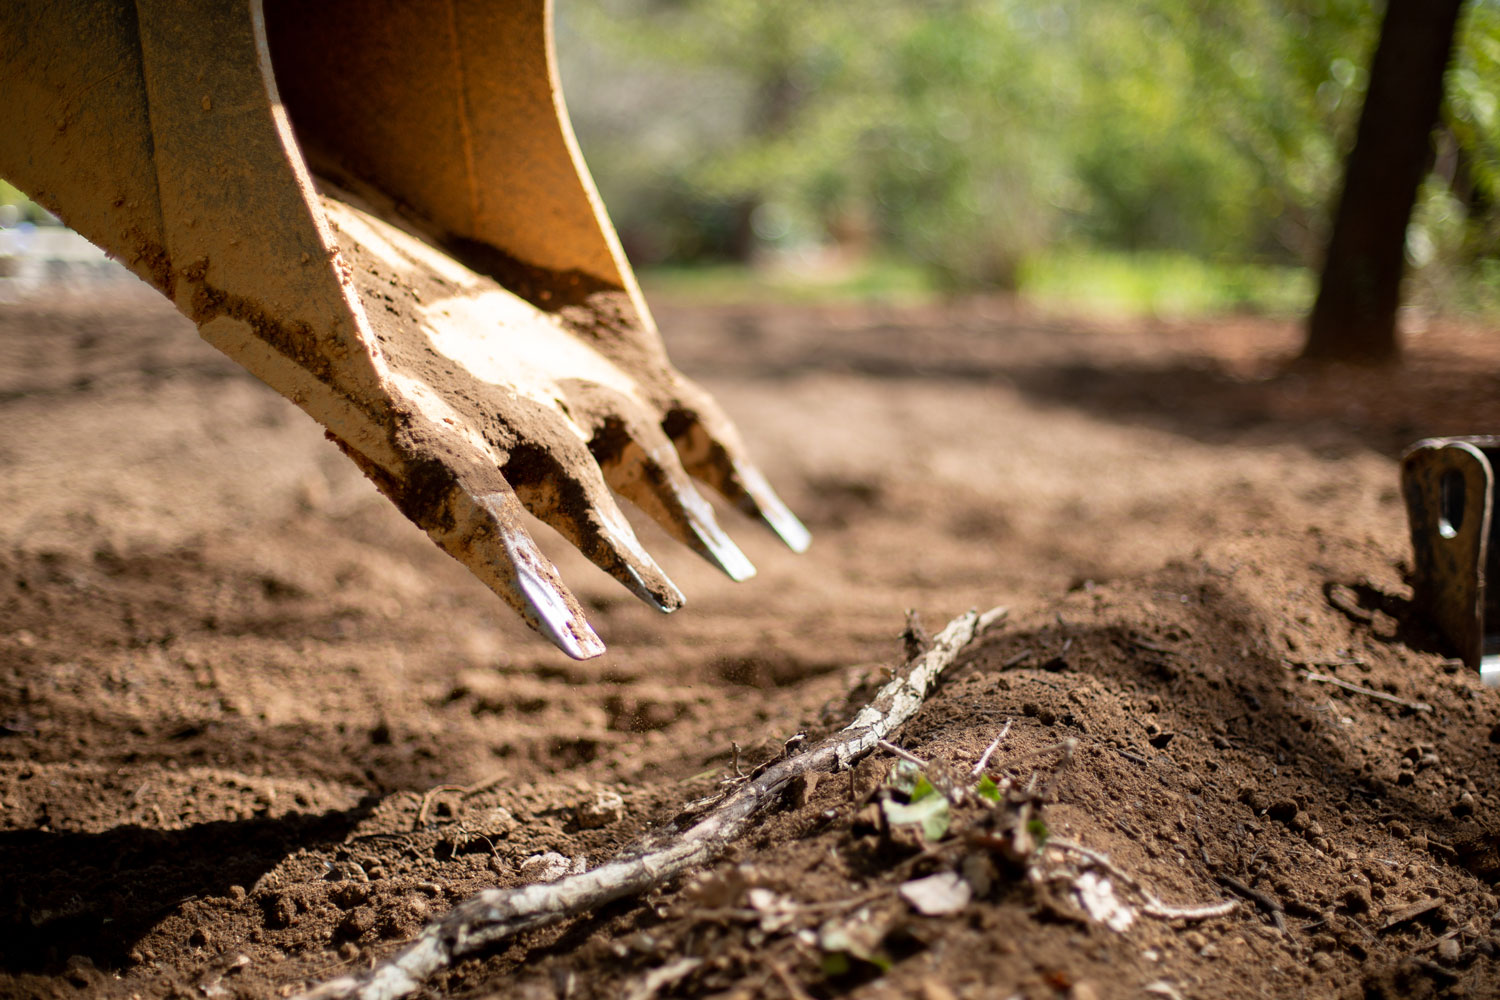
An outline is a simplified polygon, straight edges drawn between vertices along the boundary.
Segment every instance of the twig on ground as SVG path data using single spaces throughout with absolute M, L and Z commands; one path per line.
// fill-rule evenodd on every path
M 1056 743 L 1027 751 L 1005 761 L 1001 766 L 1009 767 L 1023 761 L 1050 753 L 1061 751 L 1063 755 L 1063 762 L 1069 761 L 1079 742 L 1074 738 L 1068 737 Z
M 434 798 L 439 794 L 446 792 L 463 792 L 466 786 L 450 784 L 444 784 L 431 787 L 422 795 L 418 812 L 413 824 L 414 831 L 420 829 L 426 824 L 428 811 Z
M 1361 607 L 1358 594 L 1347 586 L 1332 584 L 1325 588 L 1326 598 L 1331 605 L 1353 620 L 1365 624 L 1374 622 L 1376 611 Z
M 904 761 L 911 763 L 924 770 L 930 766 L 929 762 L 881 738 L 877 743 L 880 748 Z
M 846 898 L 837 900 L 813 903 L 804 903 L 789 899 L 783 900 L 786 912 L 801 914 L 839 913 L 853 909 L 889 895 L 889 889 L 881 888 Z M 765 912 L 754 907 L 695 908 L 690 911 L 694 918 L 701 920 L 728 920 L 759 921 L 765 917 Z
M 903 641 L 904 659 L 910 661 L 925 652 L 929 646 L 931 640 L 922 626 L 918 612 L 914 609 L 907 609 L 904 628 L 900 637 Z
M 788 994 L 790 1000 L 813 1000 L 811 994 L 797 982 L 785 965 L 774 960 L 769 960 L 767 964 Z
M 984 752 L 971 770 L 971 777 L 977 778 L 982 775 L 991 757 L 1008 734 L 1012 726 L 1013 720 L 1008 718 L 1001 730 Z
M 1070 737 L 1063 740 L 1056 748 L 1063 751 L 1062 757 L 1057 762 L 1048 779 L 1047 785 L 1041 794 L 1041 799 L 1048 799 L 1052 797 L 1057 784 L 1064 769 L 1070 764 L 1079 744 L 1076 739 Z
M 1008 617 L 1009 608 L 1004 606 L 998 606 L 979 614 L 975 626 L 975 632 L 976 636 L 987 631 L 994 625 Z
M 1279 899 L 1269 894 L 1253 888 L 1231 876 L 1220 874 L 1215 877 L 1220 883 L 1238 895 L 1255 903 L 1257 907 L 1270 916 L 1280 932 L 1286 933 L 1285 908 Z
M 752 775 L 748 775 L 741 769 L 741 761 L 742 749 L 737 741 L 731 741 L 733 774 L 720 779 L 719 784 L 727 789 L 736 787 L 751 779 Z M 710 798 L 704 801 L 711 803 L 716 800 Z M 699 804 L 694 802 L 693 807 Z
M 1167 645 L 1135 637 L 1129 637 L 1126 642 L 1135 647 L 1147 651 L 1171 655 L 1179 655 L 1179 650 Z
M 750 781 L 740 786 L 692 826 L 669 839 L 650 835 L 612 861 L 591 870 L 546 883 L 483 891 L 456 905 L 390 959 L 365 972 L 332 980 L 304 995 L 305 1000 L 394 1000 L 414 994 L 430 976 L 459 958 L 521 933 L 599 908 L 618 899 L 639 894 L 684 871 L 708 863 L 748 828 L 751 819 L 782 799 L 781 792 L 793 778 L 812 771 L 832 771 L 850 766 L 913 716 L 940 675 L 985 628 L 1005 615 L 1003 608 L 980 615 L 971 611 L 950 622 L 933 640 L 930 648 L 884 686 L 843 730 L 796 755 L 776 761 Z
M 1435 848 L 1441 851 L 1451 858 L 1458 858 L 1458 852 L 1454 847 L 1429 836 L 1427 842 L 1429 848 Z
M 507 780 L 509 776 L 502 773 L 469 785 L 442 784 L 432 787 L 423 794 L 413 828 L 418 831 L 426 824 L 428 811 L 435 797 L 439 794 L 446 792 L 460 793 L 462 797 L 466 798 L 487 790 Z
M 1298 659 L 1283 657 L 1281 662 L 1291 666 L 1306 668 L 1334 668 L 1344 666 L 1363 666 L 1365 661 L 1358 658 L 1328 659 L 1319 660 L 1315 659 Z
M 652 1000 L 661 990 L 672 987 L 689 975 L 703 964 L 703 960 L 695 957 L 683 957 L 648 972 L 626 995 L 626 1000 Z
M 1392 694 L 1351 683 L 1330 675 L 1308 671 L 1303 673 L 1305 678 L 1315 682 L 1331 684 L 1348 691 L 1368 696 L 1404 707 L 1416 712 L 1432 712 L 1432 706 L 1424 702 L 1408 700 Z
M 1141 910 L 1149 915 L 1168 920 L 1177 919 L 1188 921 L 1206 920 L 1224 916 L 1233 911 L 1238 904 L 1233 900 L 1225 900 L 1215 903 L 1192 906 L 1176 906 L 1165 903 L 1138 880 L 1113 863 L 1107 855 L 1071 841 L 1055 837 L 1049 837 L 1044 846 L 1073 853 L 1102 869 L 1136 891 L 1145 902 Z

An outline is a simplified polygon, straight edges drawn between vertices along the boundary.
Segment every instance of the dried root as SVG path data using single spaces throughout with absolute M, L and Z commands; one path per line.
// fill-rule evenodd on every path
M 739 784 L 689 828 L 670 837 L 652 836 L 602 866 L 551 882 L 508 889 L 488 889 L 460 903 L 389 960 L 362 974 L 332 980 L 303 995 L 305 1000 L 394 1000 L 414 994 L 428 978 L 454 961 L 516 935 L 596 909 L 615 900 L 644 893 L 683 872 L 710 862 L 747 829 L 751 820 L 781 799 L 781 791 L 794 779 L 811 772 L 833 772 L 850 766 L 916 713 L 939 677 L 980 633 L 1005 616 L 1005 609 L 994 609 L 982 615 L 971 611 L 952 621 L 932 639 L 930 647 L 901 670 L 842 731 L 798 753 L 792 752 Z

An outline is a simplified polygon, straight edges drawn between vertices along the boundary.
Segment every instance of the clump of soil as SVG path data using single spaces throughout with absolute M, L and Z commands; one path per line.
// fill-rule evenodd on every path
M 880 804 L 895 758 L 880 754 L 799 789 L 713 868 L 464 961 L 427 986 L 430 995 L 820 997 L 1398 997 L 1499 995 L 1500 695 L 1450 659 L 1412 609 L 1394 458 L 1417 436 L 1491 430 L 1500 422 L 1500 348 L 1467 330 L 1429 330 L 1399 372 L 1285 368 L 1295 330 L 1269 321 L 1111 323 L 1037 315 L 991 299 L 904 310 L 657 307 L 676 361 L 720 397 L 816 539 L 802 558 L 724 515 L 762 574 L 735 587 L 642 523 L 641 535 L 689 596 L 686 610 L 660 619 L 539 529 L 612 651 L 579 664 L 548 648 L 382 501 L 308 420 L 202 345 L 165 304 L 113 287 L 92 296 L 8 306 L 0 315 L 0 503 L 0 919 L 0 994 L 28 997 L 277 997 L 380 960 L 459 899 L 490 885 L 520 885 L 602 860 L 760 762 L 843 725 L 905 654 L 905 609 L 918 608 L 929 633 L 967 606 L 1009 605 L 1011 617 L 966 654 L 897 742 L 958 784 L 1009 721 L 988 769 L 1008 790 L 1002 804 L 969 795 L 937 840 L 890 821 Z M 901 887 L 933 875 L 968 901 L 924 914 Z M 1115 873 L 1064 851 L 1018 852 L 1018 831 L 1107 855 Z M 1173 907 L 1235 901 L 1227 916 L 1152 917 L 1143 889 Z M 1099 904 L 1100 880 L 1131 920 Z

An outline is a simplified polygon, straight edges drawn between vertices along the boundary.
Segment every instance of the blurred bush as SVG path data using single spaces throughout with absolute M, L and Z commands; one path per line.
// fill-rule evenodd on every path
M 780 0 L 573 0 L 559 8 L 559 48 L 575 129 L 628 251 L 640 266 L 777 258 L 800 268 L 838 268 L 871 256 L 920 264 L 941 286 L 1013 288 L 1032 258 L 1068 248 L 1185 254 L 1220 261 L 1315 267 L 1363 92 L 1381 8 L 1367 0 L 1061 0 L 868 0 L 856 5 Z M 1408 245 L 1415 265 L 1474 274 L 1500 250 L 1500 220 L 1495 209 L 1500 47 L 1500 1 L 1471 0 L 1428 187 Z

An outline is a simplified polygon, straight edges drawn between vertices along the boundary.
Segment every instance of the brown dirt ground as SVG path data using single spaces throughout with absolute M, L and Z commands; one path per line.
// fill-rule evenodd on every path
M 1418 436 L 1500 428 L 1500 341 L 1463 327 L 1427 329 L 1400 372 L 1286 369 L 1294 326 L 1266 320 L 1110 322 L 1039 314 L 993 298 L 923 308 L 657 305 L 675 360 L 720 397 L 816 540 L 800 558 L 726 512 L 761 575 L 730 585 L 647 525 L 642 535 L 690 598 L 671 619 L 650 613 L 544 530 L 539 532 L 613 650 L 604 659 L 575 664 L 547 646 L 393 511 L 300 413 L 199 342 L 189 325 L 145 291 L 118 285 L 0 307 L 0 994 L 29 997 L 277 997 L 384 957 L 432 916 L 481 887 L 522 883 L 522 861 L 546 850 L 597 861 L 719 786 L 738 742 L 749 764 L 770 758 L 793 732 L 837 729 L 899 654 L 904 608 L 917 608 L 931 629 L 970 606 L 1010 605 L 1011 620 L 973 650 L 900 738 L 916 754 L 968 767 L 1007 718 L 1015 724 L 992 769 L 1023 781 L 1040 767 L 1046 829 L 1104 852 L 1170 904 L 1242 899 L 1231 916 L 1191 923 L 1141 916 L 1123 932 L 1086 920 L 1063 880 L 1035 882 L 973 845 L 986 811 L 963 807 L 947 840 L 924 849 L 906 827 L 884 835 L 866 805 L 892 764 L 878 757 L 782 806 L 713 870 L 465 961 L 430 985 L 431 996 L 616 997 L 1295 997 L 1500 996 L 1499 694 L 1447 659 L 1408 609 L 1407 545 L 1394 459 Z M 957 866 L 992 883 L 956 916 L 920 916 L 896 895 L 901 881 Z M 864 925 L 875 958 L 836 972 L 819 929 Z M 1309 668 L 1433 705 L 1428 714 L 1305 680 Z M 581 829 L 574 807 L 609 789 L 624 798 L 622 818 Z M 747 885 L 805 903 L 777 922 L 747 910 Z M 1046 788 L 1055 755 L 1025 755 L 1071 736 L 1078 749 Z M 424 826 L 415 822 L 426 790 L 476 782 L 483 790 L 437 792 Z M 649 973 L 685 957 L 704 960 L 664 983 Z

